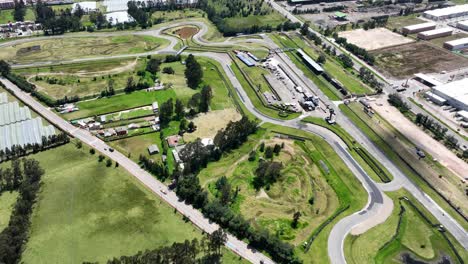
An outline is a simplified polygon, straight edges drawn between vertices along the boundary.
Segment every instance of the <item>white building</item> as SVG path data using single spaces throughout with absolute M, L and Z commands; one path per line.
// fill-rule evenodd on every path
M 448 27 L 443 27 L 445 28 L 440 28 L 427 31 L 420 32 L 417 36 L 418 36 L 418 38 L 425 40 L 429 40 L 442 37 L 449 36 L 452 34 L 453 30 L 452 28 Z
M 468 49 L 468 36 L 467 38 L 463 38 L 450 41 L 444 43 L 444 47 L 447 49 L 454 51 L 459 50 Z
M 74 13 L 78 7 L 79 6 L 83 9 L 85 13 L 93 12 L 98 10 L 97 6 L 97 2 L 85 1 L 83 2 L 74 3 L 72 6 L 72 13 Z
M 443 98 L 429 91 L 425 93 L 427 99 L 438 105 L 443 105 L 448 101 Z
M 438 9 L 426 11 L 422 15 L 427 18 L 435 21 L 453 18 L 455 18 L 468 15 L 468 4 L 463 4 L 465 5 L 458 5 L 445 8 Z
M 457 23 L 457 28 L 462 29 L 460 30 L 468 31 L 468 20 L 463 20 L 465 21 L 461 21 Z
M 127 11 L 117 11 L 119 12 L 114 12 L 105 14 L 106 18 L 106 19 L 110 24 L 114 25 L 120 23 L 125 23 L 134 22 L 134 21 L 133 17 L 130 16 Z
M 418 33 L 424 31 L 431 30 L 436 28 L 436 23 L 432 22 L 425 22 L 427 23 L 422 23 L 406 26 L 402 28 L 402 32 L 405 34 L 411 34 Z
M 447 101 L 447 103 L 459 109 L 459 110 L 463 110 L 468 111 L 468 78 L 460 80 L 451 82 L 433 87 L 431 92 L 439 96 Z

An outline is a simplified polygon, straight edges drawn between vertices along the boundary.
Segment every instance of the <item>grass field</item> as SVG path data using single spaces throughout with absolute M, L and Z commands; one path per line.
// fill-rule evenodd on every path
M 135 73 L 139 70 L 144 70 L 145 60 L 142 60 L 134 60 L 114 61 L 113 68 L 107 69 L 101 69 L 101 65 L 95 62 L 90 63 L 95 66 L 94 71 L 88 71 L 84 70 L 90 66 L 83 63 L 83 70 L 76 71 L 76 68 L 72 68 L 71 72 L 65 67 L 56 66 L 52 69 L 46 67 L 47 71 L 43 68 L 31 68 L 27 70 L 20 70 L 30 82 L 34 83 L 39 91 L 53 98 L 58 99 L 68 96 L 68 97 L 75 96 L 83 97 L 84 96 L 99 96 L 101 92 L 107 89 L 109 81 L 113 80 L 113 86 L 115 90 L 120 90 L 125 88 L 128 78 L 132 77 L 137 84 L 141 79 L 152 85 L 155 84 L 150 76 L 139 76 Z M 104 61 L 103 67 L 111 65 Z
M 5 10 L 0 10 L 0 24 L 6 24 L 9 22 L 14 22 L 13 9 L 7 9 Z M 32 8 L 27 8 L 26 11 L 24 19 L 24 21 L 34 21 L 35 19 L 35 14 Z
M 0 232 L 6 227 L 7 227 L 9 222 L 12 211 L 16 202 L 18 196 L 18 192 L 17 191 L 9 192 L 6 191 L 1 194 L 0 195 Z
M 65 261 L 69 263 L 80 263 L 84 261 L 98 261 L 103 262 L 112 257 L 123 255 L 134 254 L 140 250 L 150 249 L 173 242 L 200 237 L 200 232 L 191 225 L 184 223 L 181 216 L 151 193 L 142 187 L 124 169 L 105 166 L 104 162 L 98 163 L 97 155 L 90 155 L 87 146 L 77 150 L 73 143 L 31 156 L 39 161 L 46 172 L 42 181 L 43 185 L 32 218 L 30 238 L 22 259 L 26 263 L 59 263 Z
M 152 51 L 165 47 L 169 44 L 169 40 L 148 36 L 124 35 L 125 36 L 105 37 L 70 37 L 57 39 L 37 40 L 12 46 L 2 48 L 0 52 L 0 58 L 8 61 L 12 63 L 28 63 L 40 61 L 59 61 L 100 56 L 108 56 L 122 54 L 134 54 Z M 39 50 L 34 50 L 31 48 L 39 46 Z
M 236 17 L 228 18 L 224 19 L 225 25 L 229 28 L 249 28 L 255 25 L 260 26 L 269 25 L 273 28 L 285 21 L 285 18 L 278 13 L 273 12 L 269 14 L 261 16 L 252 15 L 245 17 Z
M 406 201 L 398 198 L 405 196 L 414 202 L 414 200 L 410 194 L 402 190 L 395 192 L 387 193 L 392 199 L 395 205 L 394 209 L 390 217 L 383 223 L 358 236 L 349 235 L 345 241 L 345 253 L 347 261 L 351 264 L 364 263 L 393 263 L 400 258 L 402 253 L 409 253 L 414 256 L 425 261 L 440 261 L 442 255 L 449 256 L 454 263 L 458 263 L 456 257 L 443 236 L 437 231 L 437 227 L 433 227 L 426 222 L 417 211 Z M 466 259 L 467 255 L 463 249 L 454 239 L 449 236 L 450 240 L 455 243 L 458 252 Z M 423 207 L 416 203 L 415 205 L 434 223 L 438 223 Z M 397 227 L 401 210 L 400 205 L 404 207 L 400 228 L 397 234 Z M 395 234 L 397 238 L 384 247 L 385 244 L 390 241 Z
M 425 192 L 429 195 L 443 208 L 463 226 L 466 228 L 468 224 L 462 217 L 425 182 L 415 173 L 417 172 L 421 175 L 441 192 L 450 198 L 452 202 L 459 206 L 465 211 L 466 204 L 463 195 L 464 191 L 460 184 L 454 184 L 449 181 L 452 177 L 440 177 L 437 175 L 448 175 L 448 171 L 444 167 L 438 166 L 429 157 L 420 161 L 414 151 L 415 146 L 395 130 L 381 118 L 374 114 L 374 119 L 380 119 L 380 124 L 374 120 L 370 120 L 363 114 L 356 114 L 357 111 L 356 106 L 348 107 L 343 105 L 339 107 L 343 113 L 348 116 L 353 123 L 361 129 L 371 141 L 385 153 L 390 160 L 391 160 Z M 408 164 L 412 164 L 410 168 Z
M 396 29 L 399 30 L 404 27 L 407 26 L 427 22 L 423 20 L 418 18 L 418 14 L 410 14 L 412 15 L 404 16 L 390 16 L 386 25 L 386 27 L 390 30 Z

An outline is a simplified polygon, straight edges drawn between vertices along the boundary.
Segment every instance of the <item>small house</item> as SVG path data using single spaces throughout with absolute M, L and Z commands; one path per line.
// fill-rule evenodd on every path
M 115 130 L 116 134 L 120 136 L 128 134 L 128 131 L 126 127 L 119 127 L 115 128 Z
M 166 138 L 167 142 L 169 146 L 170 147 L 174 147 L 178 146 L 181 140 L 181 137 L 178 135 L 172 135 L 174 136 L 170 136 Z
M 150 155 L 157 154 L 159 153 L 159 149 L 157 145 L 153 144 L 154 145 L 150 145 L 148 148 L 148 151 Z
M 160 111 L 159 110 L 158 102 L 153 102 L 152 105 L 153 112 L 156 114 Z

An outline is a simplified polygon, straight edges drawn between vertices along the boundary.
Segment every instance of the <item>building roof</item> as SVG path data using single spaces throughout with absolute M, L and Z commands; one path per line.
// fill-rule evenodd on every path
M 76 9 L 78 5 L 84 10 L 87 11 L 92 11 L 97 9 L 97 3 L 95 2 L 89 1 L 86 1 L 82 2 L 74 3 L 72 6 L 72 11 L 73 13 Z
M 153 144 L 154 145 L 150 145 L 148 148 L 149 153 L 154 153 L 159 152 L 159 149 L 157 145 Z
M 158 109 L 158 102 L 153 102 L 152 105 L 153 110 L 154 109 Z
M 105 14 L 106 18 L 106 20 L 110 22 L 114 25 L 118 23 L 133 22 L 134 20 L 128 13 L 127 11 L 117 11 L 119 12 L 114 12 Z
M 323 72 L 324 71 L 322 67 L 316 62 L 308 55 L 301 49 L 297 49 L 298 52 L 302 57 L 305 61 L 317 71 L 319 72 Z
M 465 5 L 458 5 L 444 8 L 426 11 L 423 13 L 425 14 L 436 17 L 441 17 L 459 14 L 466 12 L 468 12 L 468 4 L 463 4 Z
M 463 20 L 465 21 L 461 21 L 457 23 L 457 26 L 461 26 L 468 27 L 468 20 Z
M 452 32 L 453 30 L 453 29 L 449 27 L 444 27 L 446 28 L 438 28 L 426 31 L 420 32 L 419 34 L 426 36 L 431 36 L 444 33 Z
M 443 83 L 437 80 L 432 77 L 422 73 L 415 73 L 414 76 L 423 80 L 433 85 L 434 86 L 442 85 Z
M 167 137 L 167 141 L 169 146 L 177 146 L 179 142 L 180 138 L 180 136 L 178 135 L 175 135 Z
M 201 143 L 205 146 L 214 145 L 213 139 L 209 138 L 203 138 L 202 140 L 201 138 Z
M 465 78 L 465 79 L 454 81 L 444 84 L 436 86 L 433 89 L 447 96 L 455 99 L 467 105 L 468 105 L 468 89 L 465 88 L 468 87 L 468 78 Z
M 436 101 L 443 103 L 441 102 L 445 102 L 447 101 L 443 98 L 429 91 L 427 91 L 426 94 L 428 96 L 435 100 L 438 100 Z
M 445 28 L 441 28 L 425 31 L 418 33 L 425 36 L 430 36 L 439 34 L 444 33 L 452 32 L 453 30 L 452 28 L 448 27 L 443 27 Z
M 457 113 L 457 114 L 465 119 L 468 119 L 468 111 L 463 110 L 458 112 Z
M 427 22 L 425 23 L 421 23 L 407 26 L 403 27 L 405 29 L 410 31 L 419 29 L 429 27 L 436 26 L 436 23 L 431 22 Z
M 127 128 L 125 127 L 119 127 L 115 128 L 115 130 L 117 133 L 120 132 L 127 131 Z
M 444 44 L 447 44 L 452 46 L 456 46 L 466 44 L 468 43 L 468 37 L 464 38 L 463 38 L 450 41 L 445 42 Z

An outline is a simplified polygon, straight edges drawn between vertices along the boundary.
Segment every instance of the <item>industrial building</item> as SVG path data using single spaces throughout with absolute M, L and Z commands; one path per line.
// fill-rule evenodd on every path
M 248 66 L 250 67 L 255 65 L 255 61 L 252 60 L 246 53 L 242 52 L 237 52 L 236 55 L 238 58 Z
M 463 38 L 445 42 L 444 45 L 445 48 L 450 50 L 452 51 L 468 49 L 468 36 L 467 38 Z
M 89 1 L 86 1 L 82 2 L 74 3 L 72 6 L 72 13 L 73 13 L 77 10 L 78 6 L 80 6 L 82 10 L 86 13 L 97 11 L 99 10 L 97 7 L 97 3 L 95 2 Z
M 436 86 L 432 88 L 432 93 L 448 101 L 446 103 L 458 109 L 468 111 L 468 89 L 465 88 L 468 87 L 468 78 L 465 79 L 454 81 L 444 84 Z
M 457 28 L 462 29 L 460 30 L 468 31 L 468 20 L 463 20 L 465 21 L 461 21 L 457 23 Z
M 301 49 L 297 49 L 297 51 L 301 58 L 306 62 L 308 66 L 312 68 L 312 69 L 316 74 L 320 74 L 324 72 L 324 69 L 308 55 Z
M 463 4 L 465 5 L 459 5 L 438 9 L 431 10 L 423 12 L 423 16 L 427 18 L 435 21 L 447 19 L 455 18 L 468 15 L 468 4 Z
M 444 27 L 446 28 L 440 28 L 427 31 L 425 31 L 418 33 L 417 37 L 420 39 L 427 40 L 429 40 L 437 38 L 449 36 L 452 34 L 453 30 L 453 29 L 449 27 Z
M 443 105 L 448 101 L 443 98 L 429 91 L 425 93 L 427 99 L 438 105 Z
M 420 82 L 429 87 L 433 87 L 438 86 L 443 84 L 443 83 L 425 74 L 421 73 L 416 73 L 418 74 L 414 74 L 414 79 Z
M 425 31 L 432 30 L 436 28 L 436 23 L 430 22 L 426 22 L 428 23 L 423 23 L 411 25 L 407 26 L 402 28 L 402 33 L 405 34 L 413 34 Z

